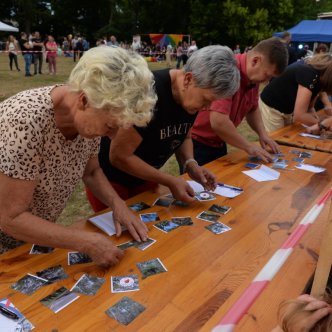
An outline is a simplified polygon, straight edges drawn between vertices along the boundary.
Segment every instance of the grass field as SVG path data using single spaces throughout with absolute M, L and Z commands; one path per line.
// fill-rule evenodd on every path
M 4 53 L 0 53 L 0 101 L 1 101 L 15 94 L 20 91 L 37 87 L 56 84 L 57 83 L 65 83 L 70 73 L 75 64 L 72 58 L 58 57 L 57 60 L 57 75 L 48 75 L 47 63 L 44 62 L 43 67 L 43 74 L 30 77 L 24 77 L 24 62 L 22 56 L 18 56 L 19 60 L 19 66 L 21 71 L 17 73 L 16 69 L 10 72 L 8 55 Z M 82 182 L 75 191 L 58 221 L 65 224 L 69 224 L 76 220 L 86 217 L 92 213 L 92 211 L 85 197 L 84 187 Z M 256 134 L 250 129 L 245 121 L 239 127 L 240 132 L 251 141 L 257 140 Z M 172 157 L 163 168 L 163 171 L 174 175 L 178 174 L 177 162 Z M 162 62 L 158 63 L 149 63 L 150 69 L 153 70 L 165 68 L 166 64 Z M 33 66 L 31 66 L 31 73 L 34 73 Z

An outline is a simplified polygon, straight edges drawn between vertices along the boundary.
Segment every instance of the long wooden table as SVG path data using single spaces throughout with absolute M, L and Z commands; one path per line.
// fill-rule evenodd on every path
M 149 236 L 158 241 L 144 252 L 133 248 L 127 249 L 121 263 L 107 270 L 96 267 L 94 263 L 67 266 L 67 250 L 57 249 L 52 254 L 40 255 L 28 255 L 31 245 L 25 245 L 0 256 L 0 298 L 8 297 L 36 327 L 35 331 L 184 331 L 210 331 L 237 300 L 254 278 L 317 200 L 331 186 L 332 166 L 332 155 L 314 151 L 310 162 L 326 167 L 327 171 L 317 174 L 299 170 L 280 170 L 280 180 L 267 182 L 257 182 L 241 172 L 249 158 L 242 152 L 236 152 L 213 162 L 207 166 L 217 175 L 219 181 L 244 188 L 244 193 L 232 199 L 217 196 L 216 200 L 209 202 L 196 202 L 189 207 L 153 207 L 145 212 L 158 212 L 162 220 L 177 216 L 192 216 L 195 225 L 181 227 L 167 234 L 156 229 L 149 223 Z M 302 290 L 315 269 L 322 233 L 328 210 L 327 205 L 277 275 L 251 307 L 248 313 L 239 323 L 236 331 L 268 332 L 275 326 L 278 306 L 282 300 L 296 297 Z M 57 314 L 40 304 L 40 300 L 62 286 L 69 288 L 85 273 L 105 277 L 105 283 L 95 296 L 82 296 Z M 35 272 L 60 263 L 69 275 L 68 279 L 43 287 L 29 297 L 11 289 L 10 285 L 26 274 Z M 125 295 L 145 306 L 146 310 L 127 326 L 122 325 L 105 314 L 105 310 L 120 300 Z M 232 227 L 231 231 L 216 236 L 204 228 L 210 223 L 194 218 L 198 213 L 209 208 L 214 203 L 231 206 L 232 210 L 219 220 Z M 138 273 L 140 290 L 136 292 L 113 294 L 110 289 L 110 276 Z M 143 279 L 135 263 L 159 257 L 169 271 Z M 158 197 L 158 193 L 146 192 L 130 200 L 132 203 L 142 201 L 151 204 Z M 125 233 L 120 239 L 110 238 L 116 243 L 122 243 L 131 238 Z M 294 156 L 288 154 L 290 147 L 280 147 L 289 161 Z M 98 232 L 97 228 L 86 222 L 86 229 Z M 292 162 L 288 169 L 293 168 Z
M 330 153 L 332 153 L 332 139 L 319 139 L 301 136 L 298 134 L 306 132 L 302 125 L 298 124 L 292 124 L 275 131 L 270 134 L 270 137 L 274 139 L 278 144 L 284 145 L 301 148 L 319 151 Z

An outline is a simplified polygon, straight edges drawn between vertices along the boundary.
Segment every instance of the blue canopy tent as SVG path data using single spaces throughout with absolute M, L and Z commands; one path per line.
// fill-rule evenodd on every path
M 287 31 L 291 33 L 292 37 L 292 42 L 301 42 L 305 43 L 316 42 L 332 43 L 332 20 L 303 20 L 295 26 L 287 30 Z M 281 36 L 283 32 L 277 32 L 272 35 L 279 37 Z

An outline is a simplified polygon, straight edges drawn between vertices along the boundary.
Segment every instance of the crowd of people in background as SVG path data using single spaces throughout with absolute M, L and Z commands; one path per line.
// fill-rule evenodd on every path
M 43 74 L 43 65 L 45 61 L 48 65 L 48 74 L 52 75 L 56 75 L 57 71 L 56 60 L 57 56 L 62 54 L 66 57 L 72 57 L 75 63 L 90 47 L 89 43 L 85 38 L 77 36 L 73 37 L 70 33 L 67 37 L 63 38 L 62 42 L 57 42 L 54 37 L 50 34 L 43 36 L 38 31 L 28 34 L 25 32 L 21 32 L 18 41 L 14 35 L 9 35 L 5 45 L 5 51 L 8 52 L 10 70 L 13 70 L 13 63 L 18 73 L 20 70 L 18 60 L 18 55 L 23 54 L 25 68 L 24 72 L 26 77 L 30 77 L 34 75 Z
M 90 47 L 90 43 L 82 36 L 69 34 L 65 37 L 55 40 L 52 35 L 41 36 L 37 30 L 29 35 L 22 31 L 18 40 L 11 34 L 6 42 L 6 50 L 8 53 L 10 70 L 15 70 L 20 71 L 18 59 L 19 54 L 23 54 L 25 65 L 25 77 L 41 74 L 44 62 L 48 63 L 48 74 L 56 75 L 56 59 L 59 54 L 69 58 L 72 58 L 75 63 Z M 133 50 L 148 58 L 153 62 L 165 61 L 167 67 L 172 67 L 172 60 L 176 63 L 175 67 L 178 69 L 186 64 L 188 58 L 198 47 L 195 40 L 186 40 L 180 41 L 177 45 L 167 44 L 169 45 L 150 44 L 134 36 L 133 41 L 118 41 L 115 35 L 100 37 L 93 46 L 99 46 L 104 45 Z M 289 53 L 289 64 L 297 61 L 302 60 L 315 54 L 326 53 L 329 49 L 328 45 L 321 43 L 313 50 L 309 49 L 309 45 L 304 45 L 300 48 L 295 48 L 291 43 L 291 34 L 286 31 L 281 36 L 281 40 L 287 45 Z M 240 44 L 236 44 L 233 50 L 234 54 L 248 53 L 252 48 L 252 46 L 246 46 L 241 50 Z M 30 67 L 33 67 L 33 73 Z
M 56 75 L 56 60 L 57 56 L 62 55 L 65 57 L 72 58 L 74 62 L 78 61 L 86 51 L 90 49 L 90 44 L 85 37 L 71 34 L 57 40 L 51 35 L 42 36 L 37 30 L 31 34 L 21 32 L 18 39 L 13 35 L 9 35 L 5 45 L 5 51 L 8 53 L 10 70 L 13 70 L 13 65 L 15 65 L 16 70 L 20 71 L 18 59 L 18 55 L 22 54 L 25 65 L 25 76 L 29 77 L 43 73 L 43 64 L 48 62 L 48 74 Z M 166 61 L 168 67 L 172 67 L 172 61 L 177 61 L 177 68 L 180 68 L 180 64 L 185 65 L 188 58 L 198 48 L 194 39 L 189 43 L 185 41 L 180 42 L 178 46 L 172 45 L 149 44 L 148 42 L 133 38 L 133 42 L 118 42 L 115 35 L 100 37 L 93 46 L 101 46 L 103 45 L 133 50 L 145 57 L 149 57 L 154 62 Z

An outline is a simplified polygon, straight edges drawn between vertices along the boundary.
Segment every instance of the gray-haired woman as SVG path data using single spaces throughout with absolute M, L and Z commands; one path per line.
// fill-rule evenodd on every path
M 153 88 L 153 77 L 144 59 L 137 54 L 131 54 L 120 48 L 110 48 L 105 46 L 92 49 L 83 56 L 71 73 L 68 84 L 39 88 L 22 92 L 0 103 L 0 214 L 1 240 L 0 251 L 3 252 L 20 244 L 19 240 L 46 246 L 66 248 L 86 253 L 99 265 L 107 267 L 118 262 L 124 254 L 107 237 L 99 233 L 89 232 L 76 227 L 66 227 L 54 223 L 66 204 L 77 183 L 82 179 L 106 205 L 113 208 L 117 234 L 121 234 L 121 225 L 125 226 L 136 240 L 145 240 L 147 236 L 147 227 L 134 216 L 110 185 L 99 166 L 97 155 L 99 147 L 100 136 L 113 137 L 119 127 L 138 126 L 146 125 L 151 119 L 151 110 L 155 103 L 156 98 Z
M 207 170 L 199 166 L 193 158 L 193 149 L 191 137 L 191 129 L 198 111 L 209 107 L 212 101 L 218 98 L 231 96 L 238 89 L 240 76 L 233 53 L 227 46 L 207 46 L 194 52 L 183 69 L 167 69 L 154 72 L 158 101 L 154 110 L 154 115 L 152 120 L 146 128 L 140 128 L 134 127 L 120 130 L 115 138 L 103 137 L 99 157 L 100 164 L 106 176 L 123 199 L 129 198 L 158 184 L 167 185 L 175 198 L 189 203 L 194 201 L 194 193 L 192 189 L 184 179 L 166 174 L 159 170 L 174 152 L 178 160 L 188 173 L 191 178 L 201 183 L 206 189 L 210 190 L 215 187 L 215 177 Z M 91 204 L 95 211 L 99 211 L 105 207 L 95 195 L 88 191 L 88 196 Z

